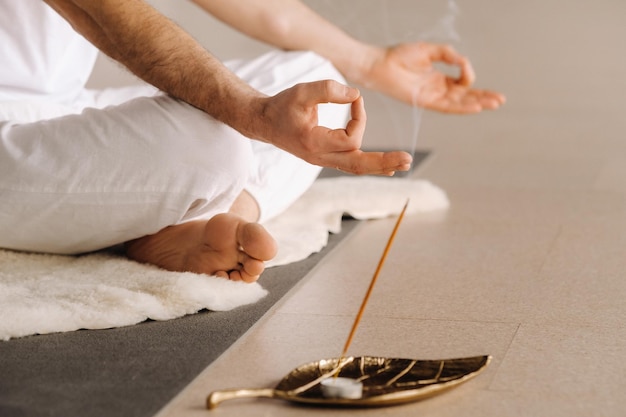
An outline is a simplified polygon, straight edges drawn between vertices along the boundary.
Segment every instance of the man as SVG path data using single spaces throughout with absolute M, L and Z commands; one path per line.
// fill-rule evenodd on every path
M 276 251 L 275 241 L 257 221 L 277 215 L 307 189 L 323 165 L 354 173 L 388 175 L 410 168 L 411 156 L 404 152 L 362 152 L 360 148 L 366 121 L 364 103 L 357 89 L 346 86 L 344 79 L 388 94 L 409 104 L 446 112 L 469 113 L 498 108 L 505 100 L 499 93 L 472 89 L 474 75 L 469 61 L 447 46 L 418 43 L 382 48 L 358 42 L 296 0 L 194 0 L 200 7 L 240 31 L 283 50 L 312 52 L 275 52 L 253 61 L 222 64 L 177 26 L 142 0 L 45 0 L 3 1 L 0 38 L 5 55 L 0 72 L 0 248 L 55 253 L 82 253 L 125 242 L 128 257 L 172 270 L 206 273 L 249 282 L 257 279 Z M 93 45 L 158 90 L 89 92 L 83 88 L 97 55 Z M 461 68 L 456 80 L 432 69 L 437 60 Z

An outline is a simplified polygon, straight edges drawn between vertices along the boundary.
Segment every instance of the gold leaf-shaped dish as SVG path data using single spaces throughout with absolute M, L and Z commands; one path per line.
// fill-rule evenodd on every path
M 439 360 L 417 360 L 363 356 L 330 359 L 326 359 L 302 365 L 293 370 L 281 380 L 275 388 L 259 389 L 244 389 L 216 391 L 207 396 L 207 408 L 212 409 L 223 401 L 242 398 L 275 398 L 300 403 L 323 405 L 361 407 L 373 407 L 400 404 L 420 400 L 440 393 L 464 382 L 480 373 L 490 362 L 491 356 L 484 356 Z M 357 399 L 327 398 L 323 396 L 320 383 L 323 379 L 335 376 L 339 369 L 338 376 L 355 379 L 363 383 L 363 396 Z

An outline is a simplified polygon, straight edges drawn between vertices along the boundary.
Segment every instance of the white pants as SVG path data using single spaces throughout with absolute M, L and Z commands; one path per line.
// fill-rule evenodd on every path
M 92 103 L 87 108 L 69 108 L 52 103 L 0 103 L 0 247 L 19 250 L 72 254 L 93 251 L 156 232 L 167 226 L 197 219 L 207 219 L 228 210 L 237 196 L 245 189 L 255 198 L 260 207 L 262 221 L 278 215 L 302 194 L 315 181 L 320 169 L 270 145 L 247 139 L 234 130 L 193 107 L 147 87 L 139 87 L 86 93 Z M 325 79 L 344 80 L 331 64 L 314 54 L 306 52 L 272 52 L 252 61 L 234 61 L 227 64 L 236 74 L 259 90 L 272 95 L 297 83 Z M 346 106 L 325 104 L 318 107 L 320 124 L 333 128 L 344 127 L 350 110 Z

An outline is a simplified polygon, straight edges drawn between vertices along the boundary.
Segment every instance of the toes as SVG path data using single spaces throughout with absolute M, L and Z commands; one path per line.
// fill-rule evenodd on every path
M 253 282 L 257 280 L 265 268 L 264 262 L 273 258 L 277 252 L 277 244 L 264 227 L 257 223 L 248 223 L 240 217 L 229 213 L 225 213 L 214 217 L 206 223 L 201 251 L 195 258 L 195 263 L 202 263 L 201 267 L 196 269 L 203 272 L 235 281 Z
M 234 271 L 230 271 L 227 278 L 233 281 L 243 281 L 247 283 L 251 283 L 257 281 L 260 276 L 261 275 L 252 275 L 248 274 L 245 270 L 232 270 Z
M 250 257 L 241 252 L 239 258 L 238 267 L 228 272 L 228 278 L 235 281 L 254 282 L 258 280 L 265 268 L 264 262 Z
M 243 280 L 239 270 L 232 270 L 227 274 L 227 278 L 232 281 L 241 281 Z
M 269 260 L 276 256 L 277 250 L 277 243 L 271 236 L 264 227 L 257 223 L 244 223 L 238 228 L 237 235 L 238 242 L 243 251 L 250 257 L 263 261 Z
M 250 276 L 257 276 L 261 275 L 265 268 L 264 262 L 254 259 L 250 258 L 243 262 L 243 265 L 241 271 L 244 272 Z
M 230 279 L 230 278 L 229 274 L 225 271 L 216 271 L 212 273 L 212 275 L 217 277 L 222 278 Z

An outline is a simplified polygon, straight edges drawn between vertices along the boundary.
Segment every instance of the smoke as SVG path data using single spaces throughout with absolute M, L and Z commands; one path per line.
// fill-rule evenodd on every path
M 460 36 L 457 31 L 456 27 L 456 23 L 460 10 L 457 4 L 454 0 L 448 0 L 446 13 L 440 17 L 436 24 L 430 29 L 423 33 L 420 37 L 422 40 L 445 42 L 460 42 Z

